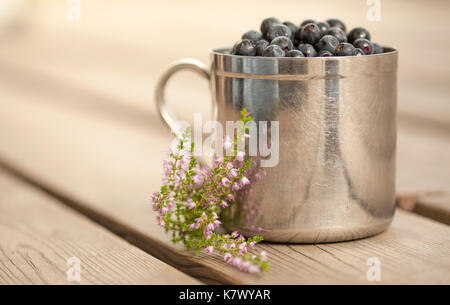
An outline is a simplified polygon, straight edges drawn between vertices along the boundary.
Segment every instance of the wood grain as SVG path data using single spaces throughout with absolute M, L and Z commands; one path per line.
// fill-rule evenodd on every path
M 157 284 L 199 284 L 198 281 L 147 254 L 119 238 L 98 225 L 91 222 L 79 214 L 74 212 L 39 190 L 0 170 L 0 284 Z M 81 268 L 80 281 L 68 281 L 66 273 L 72 265 L 67 265 L 67 260 L 73 257 L 79 258 Z
M 152 255 L 207 283 L 286 284 L 321 283 L 366 283 L 367 261 L 368 257 L 378 257 L 382 263 L 382 283 L 450 283 L 450 228 L 436 222 L 399 210 L 391 227 L 387 232 L 371 238 L 346 243 L 315 245 L 295 245 L 265 244 L 260 247 L 269 253 L 271 268 L 265 275 L 245 275 L 227 266 L 219 256 L 202 254 L 196 256 L 170 244 L 169 239 L 157 225 L 148 202 L 148 195 L 159 187 L 161 174 L 160 162 L 171 139 L 162 129 L 150 130 L 144 125 L 119 124 L 115 118 L 81 109 L 75 110 L 61 104 L 45 102 L 38 94 L 18 90 L 2 81 L 0 85 L 0 139 L 0 158 L 10 169 L 32 181 L 54 196 L 59 197 L 67 204 L 82 212 Z

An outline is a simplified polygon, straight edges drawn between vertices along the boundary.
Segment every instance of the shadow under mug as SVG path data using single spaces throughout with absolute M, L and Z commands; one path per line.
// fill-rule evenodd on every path
M 211 50 L 211 69 L 198 61 L 190 59 L 180 60 L 172 64 L 162 76 L 156 90 L 156 104 L 162 118 L 172 131 L 177 132 L 173 116 L 165 105 L 164 88 L 169 78 L 177 71 L 186 69 L 195 71 L 209 80 L 215 118 L 225 126 L 225 121 L 239 121 L 239 112 L 244 106 L 257 121 L 279 121 L 279 161 L 276 166 L 264 168 L 266 175 L 253 185 L 252 192 L 247 194 L 245 203 L 234 207 L 223 222 L 227 229 L 237 230 L 245 236 L 260 235 L 267 241 L 301 243 L 332 242 L 350 240 L 370 236 L 384 231 L 392 221 L 395 209 L 396 112 L 397 104 L 397 71 L 398 51 L 385 47 L 383 54 L 344 57 L 281 58 L 235 56 L 228 53 L 229 48 Z

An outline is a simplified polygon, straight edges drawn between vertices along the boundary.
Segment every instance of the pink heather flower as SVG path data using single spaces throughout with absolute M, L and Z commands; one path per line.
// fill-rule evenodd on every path
M 226 165 L 226 169 L 233 169 L 233 164 L 230 162 L 229 161 Z
M 249 246 L 253 249 L 255 248 L 255 241 L 251 241 L 253 242 L 250 242 Z
M 240 184 L 238 183 L 234 183 L 232 187 L 233 192 L 234 191 L 238 191 L 240 188 Z
M 244 185 L 250 184 L 250 181 L 247 179 L 249 178 L 243 177 L 241 181 L 243 186 Z
M 206 253 L 210 254 L 213 253 L 213 247 L 211 246 L 209 246 L 205 248 Z
M 238 173 L 237 169 L 233 169 L 235 168 L 231 169 L 230 174 L 231 177 L 235 177 L 239 174 Z
M 267 252 L 265 251 L 261 251 L 260 255 L 262 260 L 266 260 L 267 258 Z
M 217 214 L 214 212 L 212 213 L 213 217 L 211 217 L 215 220 L 219 218 Z
M 232 232 L 231 236 L 234 238 L 236 238 L 238 236 L 238 232 L 237 231 L 233 231 L 235 232 Z
M 191 230 L 191 231 L 197 228 L 195 228 L 196 226 L 196 224 L 194 223 L 190 223 L 192 224 L 189 224 L 188 228 L 189 226 L 189 230 Z
M 231 201 L 234 200 L 234 195 L 233 194 L 229 194 L 228 196 L 227 194 L 227 199 Z
M 159 225 L 164 228 L 165 227 L 165 223 L 162 219 L 162 216 L 161 215 L 157 215 L 157 216 L 156 218 Z
M 236 160 L 241 161 L 243 161 L 244 160 L 245 152 L 241 151 L 239 151 L 236 155 Z
M 195 207 L 196 205 L 193 201 L 193 200 L 189 198 L 186 203 L 187 203 L 188 208 L 191 209 Z
M 247 249 L 244 243 L 243 243 L 239 245 L 239 252 L 242 253 L 246 253 L 247 251 Z
M 209 231 L 205 229 L 203 232 L 204 234 L 205 239 L 208 240 L 211 238 L 211 231 Z
M 167 207 L 162 207 L 160 211 L 161 214 L 163 215 L 167 214 L 167 210 L 168 211 Z
M 158 209 L 157 204 L 155 203 L 153 203 L 152 206 L 153 211 L 157 211 Z
M 248 270 L 248 272 L 254 274 L 254 273 L 258 273 L 260 272 L 260 268 L 258 266 L 252 265 L 251 265 Z
M 230 184 L 229 178 L 228 180 L 225 176 L 223 179 L 222 177 L 221 183 L 226 187 L 228 187 Z
M 231 254 L 227 253 L 224 255 L 224 261 L 227 262 L 231 259 Z
M 171 201 L 170 200 L 167 204 L 167 208 L 170 210 L 176 205 Z
M 215 226 L 213 227 L 218 227 L 221 223 L 219 220 L 215 220 L 213 224 Z
M 228 206 L 227 202 L 226 201 L 222 201 L 220 204 L 221 207 L 224 208 Z
M 223 146 L 224 149 L 226 150 L 230 148 L 231 148 L 232 144 L 230 137 L 227 134 L 224 139 Z
M 192 178 L 194 183 L 199 185 L 200 184 L 203 182 L 203 178 L 200 175 L 196 174 L 198 175 L 194 175 Z
M 223 157 L 215 157 L 213 161 L 214 164 L 217 165 L 221 164 L 224 160 Z

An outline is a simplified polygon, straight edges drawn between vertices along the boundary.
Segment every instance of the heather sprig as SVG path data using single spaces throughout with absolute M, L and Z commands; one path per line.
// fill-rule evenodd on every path
M 219 217 L 224 210 L 229 209 L 232 205 L 237 204 L 238 192 L 244 188 L 248 188 L 252 181 L 247 177 L 254 161 L 239 149 L 249 136 L 249 128 L 247 123 L 253 119 L 244 108 L 241 113 L 241 118 L 239 128 L 233 140 L 227 135 L 224 140 L 223 147 L 229 153 L 224 157 L 215 157 L 211 167 L 201 165 L 194 155 L 194 143 L 190 141 L 191 129 L 186 129 L 182 136 L 176 149 L 168 151 L 168 159 L 163 162 L 164 173 L 163 184 L 159 192 L 155 192 L 152 196 L 152 209 L 157 212 L 157 223 L 171 234 L 173 243 L 182 242 L 186 248 L 197 252 L 204 251 L 209 254 L 216 253 L 222 254 L 226 262 L 246 272 L 255 273 L 268 268 L 265 251 L 254 253 L 255 244 L 264 238 L 257 236 L 246 238 L 237 232 L 229 234 L 219 234 L 215 231 L 221 224 Z

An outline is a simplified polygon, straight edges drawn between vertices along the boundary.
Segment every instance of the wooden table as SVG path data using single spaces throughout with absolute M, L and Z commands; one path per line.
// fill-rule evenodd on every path
M 380 235 L 352 242 L 308 245 L 294 245 L 263 243 L 260 247 L 268 252 L 271 270 L 261 275 L 244 274 L 226 265 L 220 256 L 194 255 L 170 244 L 169 239 L 157 225 L 148 200 L 151 193 L 159 188 L 162 171 L 161 161 L 172 138 L 159 120 L 152 102 L 154 85 L 164 66 L 173 60 L 182 57 L 193 57 L 207 61 L 207 49 L 212 46 L 228 44 L 239 36 L 243 29 L 257 26 L 261 16 L 276 15 L 292 20 L 303 19 L 277 6 L 263 8 L 260 16 L 248 17 L 245 13 L 255 3 L 234 4 L 222 9 L 220 16 L 211 13 L 217 5 L 207 0 L 193 7 L 180 0 L 175 3 L 138 1 L 132 5 L 127 1 L 93 1 L 83 7 L 82 20 L 76 24 L 65 21 L 65 2 L 36 1 L 22 31 L 0 35 L 0 284 L 114 284 L 118 283 L 179 284 L 221 283 L 244 284 L 286 284 L 367 283 L 368 257 L 378 257 L 381 262 L 381 284 L 450 284 L 450 144 L 449 67 L 448 40 L 423 47 L 421 54 L 429 54 L 428 65 L 421 64 L 411 50 L 420 39 L 395 21 L 396 11 L 403 8 L 405 21 L 419 8 L 423 16 L 415 26 L 417 36 L 424 34 L 427 20 L 432 20 L 438 35 L 445 35 L 450 28 L 445 12 L 449 10 L 449 2 L 441 1 L 439 9 L 427 7 L 420 0 L 385 4 L 382 23 L 370 25 L 356 8 L 349 12 L 340 11 L 336 2 L 327 2 L 328 12 L 303 3 L 300 11 L 325 19 L 339 11 L 344 20 L 374 29 L 372 33 L 393 45 L 395 41 L 401 51 L 399 82 L 399 119 L 397 172 L 398 208 L 391 227 Z M 169 98 L 178 115 L 188 119 L 194 108 L 209 114 L 207 83 L 180 73 L 169 87 Z M 74 257 L 80 260 L 81 282 L 67 281 L 67 260 Z M 196 33 L 196 36 L 168 39 L 165 35 L 178 35 L 183 24 L 183 33 Z M 235 24 L 226 24 L 230 15 L 240 21 Z M 401 36 L 389 30 L 395 24 Z M 363 10 L 362 1 L 354 2 L 357 8 Z M 301 4 L 288 2 L 293 8 Z

